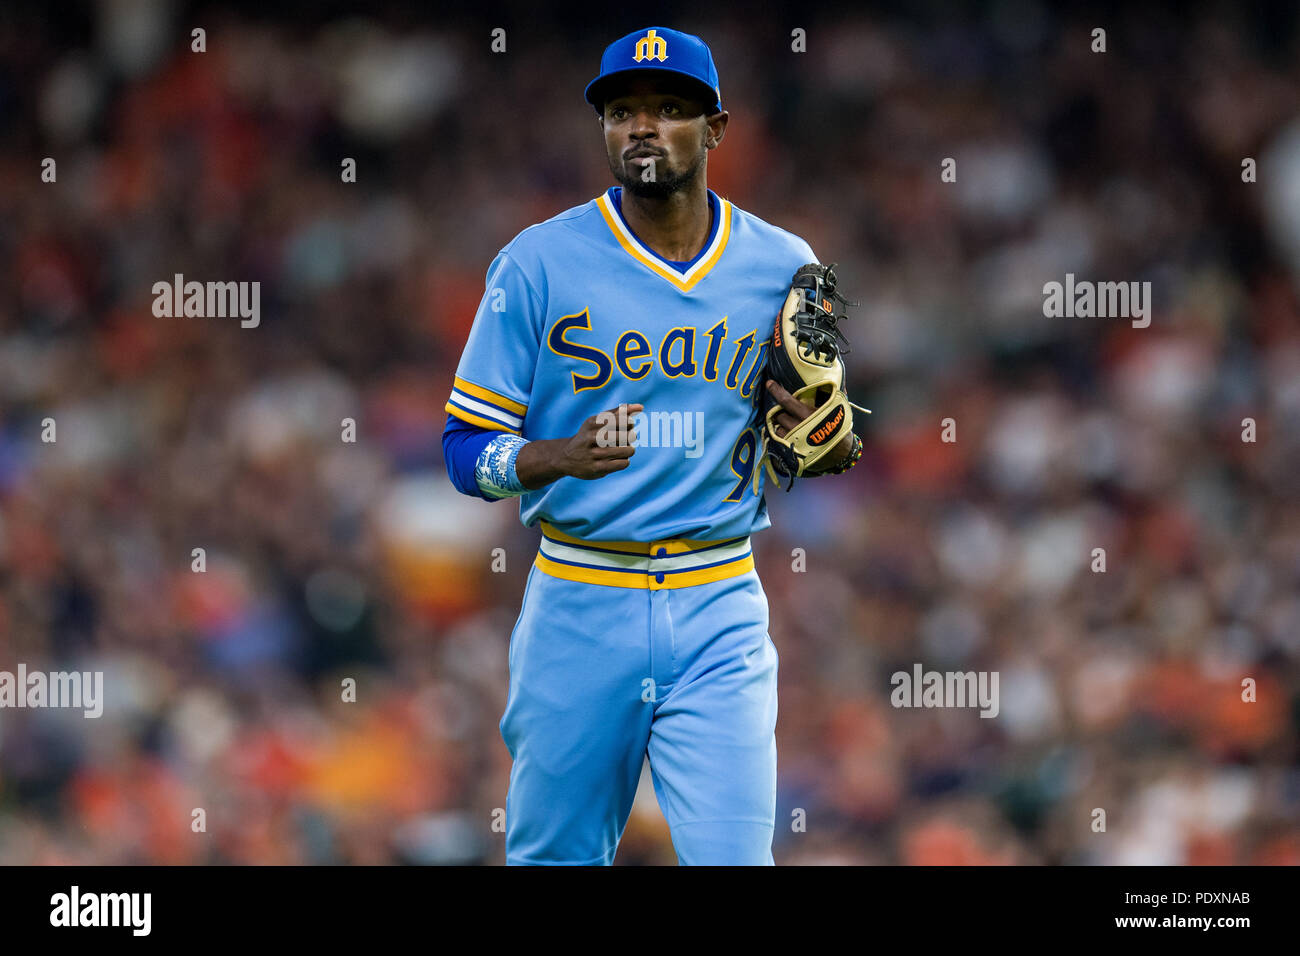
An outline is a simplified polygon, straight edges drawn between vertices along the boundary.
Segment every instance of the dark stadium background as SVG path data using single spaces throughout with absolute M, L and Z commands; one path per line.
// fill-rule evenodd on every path
M 523 228 L 591 198 L 611 183 L 594 115 L 580 96 L 606 42 L 653 21 L 702 35 L 713 47 L 731 125 L 709 162 L 709 185 L 747 210 L 806 238 L 860 303 L 846 331 L 866 457 L 850 474 L 768 493 L 774 527 L 755 539 L 780 665 L 778 864 L 1300 864 L 1300 481 L 1300 35 L 1295 4 L 1055 7 L 1039 2 L 884 4 L 865 10 L 798 3 L 712 13 L 698 4 L 552 10 L 543 5 L 181 4 L 117 0 L 0 10 L 0 668 L 104 670 L 108 703 L 98 721 L 65 711 L 0 711 L 0 863 L 501 863 L 508 755 L 496 729 L 506 695 L 506 648 L 538 534 L 519 526 L 516 507 L 458 497 L 441 467 L 443 404 L 493 254 Z M 918 662 L 937 670 L 998 670 L 1001 714 L 891 708 L 889 674 Z M 1152 282 L 1155 306 L 1149 329 L 1118 319 L 1044 319 L 1041 286 L 1065 277 Z M 262 282 L 262 323 L 153 317 L 151 285 L 173 277 Z M 675 861 L 653 793 L 642 789 L 617 862 Z M 342 158 L 358 160 L 358 182 L 340 183 Z M 57 159 L 57 184 L 39 181 L 42 158 Z M 207 30 L 207 53 L 190 53 L 191 28 Z M 189 571 L 193 547 L 207 549 L 207 573 Z M 806 29 L 808 53 L 791 53 L 791 29 Z M 356 418 L 358 442 L 340 442 L 342 418 Z M 357 679 L 357 703 L 339 700 L 343 677 Z M 507 53 L 490 53 L 492 28 L 506 29 Z M 957 183 L 940 182 L 943 158 L 957 159 Z M 1258 183 L 1242 183 L 1243 158 L 1258 161 Z M 1092 548 L 1106 548 L 1107 572 L 1090 571 Z M 1096 26 L 1107 29 L 1107 53 L 1089 51 Z M 1257 681 L 1257 702 L 1241 702 L 1242 678 Z M 957 442 L 940 442 L 942 419 L 956 420 Z M 45 417 L 57 421 L 57 443 L 39 440 Z M 806 550 L 808 572 L 791 571 L 792 549 Z M 491 573 L 492 549 L 504 548 L 507 572 Z M 1256 420 L 1258 441 L 1241 441 L 1243 418 Z

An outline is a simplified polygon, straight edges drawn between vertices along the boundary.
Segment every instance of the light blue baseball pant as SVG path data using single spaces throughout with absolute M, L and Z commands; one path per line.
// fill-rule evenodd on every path
M 610 865 L 624 830 L 646 756 L 680 864 L 771 865 L 776 793 L 777 652 L 768 634 L 768 605 L 744 538 L 718 552 L 718 544 L 684 555 L 680 542 L 668 558 L 661 547 L 635 558 L 597 554 L 570 537 L 559 541 L 546 525 L 542 550 L 528 577 L 521 613 L 511 637 L 509 699 L 499 728 L 513 759 L 506 809 L 506 857 L 510 865 Z M 557 577 L 543 569 L 572 576 L 644 575 L 650 586 L 614 586 Z M 720 573 L 732 576 L 684 587 L 672 583 Z

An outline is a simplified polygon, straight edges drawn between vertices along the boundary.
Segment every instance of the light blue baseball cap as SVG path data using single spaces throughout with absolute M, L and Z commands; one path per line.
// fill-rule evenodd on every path
M 599 111 L 603 108 L 602 91 L 610 77 L 648 71 L 676 74 L 693 81 L 699 88 L 700 95 L 715 113 L 721 111 L 719 78 L 710 49 L 702 39 L 693 35 L 662 27 L 650 27 L 629 34 L 611 43 L 603 52 L 599 74 L 586 86 L 584 98 Z

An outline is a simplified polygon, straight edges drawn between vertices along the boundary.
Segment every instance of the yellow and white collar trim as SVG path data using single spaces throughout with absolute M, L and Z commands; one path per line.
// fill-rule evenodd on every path
M 612 201 L 610 192 L 606 190 L 596 201 L 603 218 L 618 242 L 627 253 L 658 275 L 670 282 L 681 291 L 688 292 L 709 273 L 720 258 L 726 247 L 730 236 L 733 204 L 719 196 L 720 220 L 712 242 L 701 257 L 684 272 L 669 265 L 642 243 L 626 225 Z
M 617 587 L 657 590 L 692 586 L 730 578 L 753 570 L 754 562 L 748 536 L 718 541 L 670 539 L 646 543 L 587 541 L 560 532 L 544 520 L 541 524 L 543 536 L 534 566 L 548 575 L 566 580 Z

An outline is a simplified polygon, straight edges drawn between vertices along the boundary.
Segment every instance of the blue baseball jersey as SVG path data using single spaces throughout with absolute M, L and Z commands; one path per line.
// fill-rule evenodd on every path
M 740 209 L 710 190 L 711 234 L 699 254 L 690 263 L 672 263 L 637 239 L 621 214 L 621 187 L 612 187 L 599 197 L 522 231 L 494 257 L 446 410 L 468 424 L 534 440 L 570 438 L 589 417 L 624 403 L 641 403 L 646 411 L 635 417 L 636 449 L 628 468 L 591 481 L 567 476 L 520 497 L 520 519 L 530 527 L 544 521 L 572 536 L 595 541 L 652 541 L 673 538 L 714 540 L 746 535 L 770 526 L 760 475 L 753 481 L 762 435 L 756 391 L 767 356 L 772 325 L 799 265 L 818 261 L 806 241 Z

